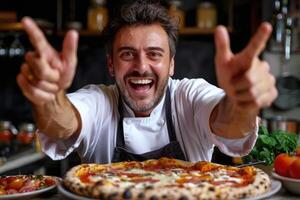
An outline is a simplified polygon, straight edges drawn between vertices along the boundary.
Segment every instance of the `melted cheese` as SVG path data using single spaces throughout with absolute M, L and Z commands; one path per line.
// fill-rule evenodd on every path
M 230 177 L 225 169 L 218 170 L 211 172 L 202 173 L 198 171 L 185 171 L 181 169 L 164 170 L 153 172 L 155 171 L 148 171 L 143 169 L 137 168 L 132 168 L 123 170 L 105 173 L 105 172 L 101 174 L 92 176 L 90 178 L 91 181 L 95 182 L 103 180 L 107 183 L 109 183 L 122 188 L 126 188 L 132 186 L 142 189 L 150 186 L 153 187 L 162 187 L 168 185 L 176 185 L 181 184 L 187 187 L 197 187 L 198 184 L 208 181 L 208 182 L 215 183 L 222 182 L 222 185 L 230 185 L 243 182 L 243 178 Z

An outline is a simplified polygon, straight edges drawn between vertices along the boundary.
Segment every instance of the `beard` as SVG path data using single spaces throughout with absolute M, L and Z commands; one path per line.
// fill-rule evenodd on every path
M 118 80 L 116 80 L 116 84 L 120 94 L 122 98 L 126 104 L 131 109 L 135 112 L 148 112 L 153 110 L 159 103 L 163 97 L 164 94 L 167 88 L 168 82 L 169 77 L 167 75 L 167 77 L 161 80 L 158 84 L 155 94 L 146 102 L 141 101 L 132 99 L 132 98 L 129 93 L 124 84 L 122 84 L 122 82 Z M 139 75 L 139 77 L 149 77 L 149 74 L 148 76 L 142 75 L 144 76 Z M 135 77 L 137 77 L 136 75 L 135 73 Z M 151 87 L 155 87 L 154 85 Z M 125 78 L 126 80 L 126 75 Z

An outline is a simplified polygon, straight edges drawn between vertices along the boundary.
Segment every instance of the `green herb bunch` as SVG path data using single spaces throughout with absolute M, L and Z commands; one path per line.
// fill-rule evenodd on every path
M 244 163 L 259 161 L 265 161 L 265 165 L 269 165 L 273 164 L 275 158 L 278 154 L 283 153 L 288 153 L 290 154 L 294 152 L 297 146 L 297 134 L 279 130 L 273 131 L 270 134 L 269 132 L 265 126 L 261 125 L 260 124 L 259 129 L 258 138 L 254 147 L 250 153 L 250 154 L 242 158 Z

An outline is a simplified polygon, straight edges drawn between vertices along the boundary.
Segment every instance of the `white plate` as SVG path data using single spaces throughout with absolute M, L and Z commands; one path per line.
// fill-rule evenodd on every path
M 285 189 L 294 194 L 299 195 L 300 195 L 300 179 L 296 179 L 282 176 L 278 175 L 277 173 L 273 171 L 272 174 L 273 177 L 281 181 Z
M 51 176 L 46 176 L 44 177 L 48 177 L 55 178 L 57 182 L 57 183 L 53 185 L 46 188 L 45 188 L 38 190 L 30 192 L 19 193 L 15 194 L 4 195 L 0 195 L 0 200 L 8 200 L 25 199 L 29 199 L 29 198 L 43 193 L 48 192 L 52 190 L 57 187 L 57 186 L 61 180 L 60 178 Z
M 254 197 L 243 199 L 244 200 L 258 200 L 267 198 L 275 194 L 280 190 L 282 185 L 281 182 L 273 179 L 271 179 L 271 187 L 270 191 L 269 191 L 266 193 L 256 197 Z
M 64 196 L 70 199 L 75 200 L 96 200 L 93 198 L 89 198 L 85 197 L 72 193 L 66 189 L 64 187 L 62 184 L 59 184 L 58 187 L 58 191 Z
M 262 195 L 255 197 L 243 199 L 241 200 L 257 200 L 264 199 L 273 195 L 279 191 L 281 187 L 281 182 L 276 180 L 273 180 L 272 178 L 271 185 L 271 190 L 268 192 Z M 58 186 L 58 190 L 61 194 L 70 199 L 75 200 L 96 200 L 93 198 L 89 198 L 80 196 L 70 192 L 71 191 L 66 190 L 62 184 L 59 184 Z

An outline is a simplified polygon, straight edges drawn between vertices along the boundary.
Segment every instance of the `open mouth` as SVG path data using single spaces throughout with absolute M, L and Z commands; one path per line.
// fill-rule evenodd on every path
M 152 87 L 154 83 L 154 80 L 147 78 L 130 78 L 128 81 L 129 84 L 131 89 L 135 92 L 137 93 L 141 93 L 144 94 L 148 92 Z

